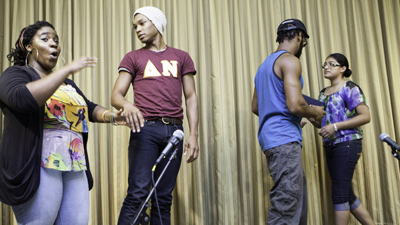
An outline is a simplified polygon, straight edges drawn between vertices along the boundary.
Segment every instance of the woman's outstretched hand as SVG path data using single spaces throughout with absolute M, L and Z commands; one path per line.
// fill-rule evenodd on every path
M 87 67 L 93 67 L 97 64 L 98 60 L 96 57 L 82 57 L 80 58 L 75 60 L 66 66 L 64 66 L 68 69 L 69 73 L 76 73 Z
M 119 111 L 115 113 L 114 118 L 114 122 L 119 125 L 127 126 L 126 119 L 126 117 L 122 115 L 123 109 L 120 109 Z

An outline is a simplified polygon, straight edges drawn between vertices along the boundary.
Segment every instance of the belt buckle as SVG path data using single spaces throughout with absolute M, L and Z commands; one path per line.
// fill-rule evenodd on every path
M 161 118 L 161 119 L 163 123 L 167 125 L 171 123 L 169 122 L 164 120 L 164 117 Z

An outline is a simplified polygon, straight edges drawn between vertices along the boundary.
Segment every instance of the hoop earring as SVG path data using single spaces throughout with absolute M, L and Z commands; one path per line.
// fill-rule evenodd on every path
M 60 57 L 62 58 L 64 65 L 62 66 L 65 66 L 66 62 L 65 58 L 62 56 Z
M 30 64 L 28 64 L 28 57 L 30 53 L 31 55 L 31 52 L 29 52 L 26 54 L 25 65 L 27 68 L 31 68 Z
M 33 54 L 32 53 L 33 49 L 36 49 L 37 54 L 36 59 L 37 62 L 38 58 L 38 49 L 34 47 L 32 50 L 32 51 L 28 52 L 25 60 L 25 65 L 29 68 L 33 67 L 28 63 L 28 58 L 29 54 Z
M 34 47 L 33 49 L 36 49 L 37 54 L 36 61 L 38 60 L 38 49 Z

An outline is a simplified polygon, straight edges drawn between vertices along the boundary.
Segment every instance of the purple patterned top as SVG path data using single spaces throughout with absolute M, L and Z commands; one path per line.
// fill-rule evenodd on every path
M 358 115 L 356 111 L 356 107 L 362 102 L 366 103 L 365 95 L 359 86 L 355 82 L 351 81 L 347 81 L 345 85 L 337 92 L 330 95 L 325 96 L 324 93 L 326 88 L 322 89 L 319 96 L 319 100 L 325 103 L 325 108 L 326 114 L 323 118 L 321 122 L 321 126 L 323 127 L 327 125 L 339 122 L 346 121 Z M 340 130 L 332 136 L 328 138 L 323 138 L 324 145 L 331 145 L 347 141 L 349 141 L 363 138 L 362 137 L 363 131 L 360 127 L 350 129 Z

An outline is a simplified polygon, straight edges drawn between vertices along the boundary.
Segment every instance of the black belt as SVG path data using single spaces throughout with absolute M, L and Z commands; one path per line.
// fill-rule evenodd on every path
M 164 124 L 169 125 L 181 125 L 183 124 L 182 120 L 178 118 L 168 117 L 160 117 L 154 120 L 159 120 L 163 122 Z

